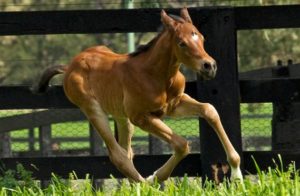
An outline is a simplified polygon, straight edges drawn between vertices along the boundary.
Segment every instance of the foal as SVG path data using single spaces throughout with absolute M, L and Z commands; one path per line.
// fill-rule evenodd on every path
M 61 65 L 49 67 L 43 74 L 37 88 L 38 93 L 47 90 L 50 79 L 57 74 L 64 73 L 64 91 L 69 100 L 80 108 L 105 142 L 111 162 L 126 176 L 130 179 L 138 182 L 147 180 L 152 182 L 155 177 L 160 181 L 166 180 L 176 166 L 189 152 L 188 142 L 183 138 L 175 133 L 160 119 L 164 116 L 175 117 L 198 116 L 207 120 L 217 134 L 225 150 L 231 168 L 232 178 L 242 179 L 240 168 L 240 157 L 229 140 L 224 130 L 217 112 L 213 106 L 207 103 L 201 103 L 184 93 L 185 83 L 185 78 L 179 70 L 180 65 L 183 64 L 198 73 L 205 79 L 211 79 L 215 77 L 217 68 L 215 60 L 205 52 L 203 44 L 204 40 L 202 35 L 193 24 L 186 8 L 182 8 L 179 18 L 169 17 L 162 9 L 161 18 L 164 28 L 162 32 L 145 46 L 130 54 L 118 54 L 103 46 L 91 47 L 78 54 L 68 66 Z M 133 153 L 131 147 L 131 138 L 133 134 L 133 124 L 170 144 L 174 151 L 169 160 L 152 175 L 145 179 L 137 171 L 133 164 Z M 112 115 L 117 124 L 119 140 L 117 141 L 112 133 L 107 116 L 108 114 Z

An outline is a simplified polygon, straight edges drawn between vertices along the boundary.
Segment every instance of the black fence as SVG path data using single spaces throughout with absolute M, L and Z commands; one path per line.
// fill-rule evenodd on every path
M 277 154 L 281 153 L 284 164 L 294 160 L 298 169 L 300 158 L 298 151 L 286 151 L 248 152 L 242 152 L 242 144 L 240 122 L 240 103 L 256 103 L 265 102 L 282 103 L 299 101 L 300 79 L 287 77 L 251 79 L 238 77 L 237 66 L 236 35 L 238 30 L 249 29 L 282 28 L 295 28 L 300 27 L 300 6 L 295 6 L 281 6 L 259 7 L 191 8 L 190 13 L 195 25 L 201 29 L 207 40 L 206 45 L 207 50 L 217 61 L 219 65 L 218 75 L 214 81 L 200 81 L 188 83 L 186 92 L 192 96 L 204 102 L 210 102 L 217 108 L 229 137 L 239 153 L 242 155 L 244 171 L 255 173 L 255 168 L 251 158 L 252 154 L 262 169 L 272 165 L 272 158 L 276 158 Z M 96 10 L 74 11 L 47 11 L 25 12 L 0 12 L 0 35 L 19 35 L 77 33 L 97 33 L 154 32 L 160 24 L 159 9 L 136 9 L 132 10 Z M 67 178 L 70 171 L 76 171 L 79 178 L 84 178 L 86 173 L 90 173 L 95 178 L 108 178 L 110 173 L 117 177 L 123 176 L 111 165 L 107 156 L 65 157 L 54 157 L 0 158 L 7 168 L 14 168 L 17 162 L 22 163 L 28 169 L 32 170 L 32 164 L 40 170 L 33 173 L 38 179 L 49 179 L 52 172 Z M 53 87 L 44 95 L 35 95 L 31 93 L 28 86 L 0 86 L 0 109 L 65 109 L 74 107 L 66 98 L 60 85 Z M 216 164 L 226 164 L 226 156 L 218 139 L 206 122 L 201 121 L 200 126 L 201 131 L 200 136 L 201 154 L 190 154 L 176 169 L 172 175 L 180 176 L 186 173 L 191 176 L 202 175 L 212 178 L 211 165 Z M 140 170 L 142 175 L 149 175 L 165 161 L 169 155 L 140 155 L 135 158 L 135 165 Z M 47 140 L 41 140 L 40 145 L 46 144 L 43 149 L 47 149 Z M 177 14 L 179 9 L 170 9 L 169 13 Z M 47 133 L 47 128 L 43 128 L 40 134 Z M 6 127 L 7 122 L 0 125 Z M 6 132 L 2 129 L 1 133 Z M 2 150 L 6 149 L 4 145 Z
M 5 110 L 1 111 L 0 128 L 2 148 L 1 157 L 28 157 L 51 156 L 72 156 L 107 155 L 107 150 L 104 143 L 79 109 L 48 109 L 46 110 Z M 256 150 L 264 150 L 271 149 L 272 140 L 271 139 L 271 123 L 272 113 L 258 114 L 254 114 L 241 115 L 241 119 L 247 121 L 241 123 L 244 127 L 243 131 L 247 132 L 242 136 L 243 151 Z M 132 144 L 133 150 L 135 155 L 147 154 L 151 155 L 164 154 L 169 154 L 173 151 L 168 144 L 136 128 Z M 200 153 L 199 126 L 199 120 L 195 116 L 194 118 L 172 119 L 164 119 L 165 123 L 170 126 L 173 130 L 187 139 L 190 144 L 191 153 Z M 115 123 L 112 118 L 109 119 L 111 128 L 117 135 Z M 271 104 L 267 104 L 267 109 L 270 109 Z M 255 122 L 258 119 L 263 122 Z
M 19 157 L 56 156 L 61 155 L 65 156 L 92 155 L 107 155 L 107 150 L 102 140 L 83 114 L 79 109 L 52 109 L 48 110 L 24 110 L 28 113 L 18 114 L 23 111 L 4 111 L 11 116 L 0 117 L 0 122 L 3 126 L 0 127 L 0 132 L 4 138 L 2 138 L 2 157 Z M 158 139 L 152 136 L 137 130 L 139 132 L 135 134 L 132 144 L 135 154 L 170 154 L 171 150 L 170 146 Z M 192 143 L 190 145 L 193 152 L 199 153 L 199 124 L 197 118 L 187 118 L 178 120 L 165 119 L 166 123 L 174 127 L 184 128 L 186 138 Z M 109 118 L 112 130 L 117 134 L 115 124 L 112 118 Z

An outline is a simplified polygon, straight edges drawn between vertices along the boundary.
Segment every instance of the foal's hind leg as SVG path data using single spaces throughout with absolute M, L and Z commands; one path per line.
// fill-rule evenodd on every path
M 210 124 L 217 134 L 221 142 L 226 153 L 228 162 L 231 167 L 231 179 L 238 179 L 242 180 L 243 179 L 242 174 L 240 168 L 240 157 L 239 155 L 234 148 L 229 139 L 221 123 L 220 118 L 217 111 L 216 110 L 211 104 L 205 103 L 201 103 L 184 94 L 181 99 L 179 104 L 176 109 L 175 109 L 171 115 L 172 116 L 178 117 L 191 116 L 198 116 L 203 118 Z
M 104 141 L 108 149 L 109 157 L 112 162 L 118 169 L 121 172 L 127 177 L 134 181 L 139 182 L 144 181 L 144 179 L 138 172 L 135 168 L 132 162 L 128 157 L 127 153 L 117 142 L 110 128 L 109 123 L 107 116 L 102 109 L 97 101 L 93 99 L 89 99 L 85 104 L 80 107 L 81 109 L 86 115 L 88 119 L 93 125 L 100 135 Z

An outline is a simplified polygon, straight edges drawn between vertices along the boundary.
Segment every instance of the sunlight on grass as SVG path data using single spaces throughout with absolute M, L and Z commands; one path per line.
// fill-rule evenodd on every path
M 154 184 L 144 183 L 130 183 L 125 179 L 121 180 L 113 178 L 107 179 L 101 188 L 93 189 L 91 177 L 87 174 L 85 179 L 78 179 L 75 172 L 70 173 L 68 180 L 64 180 L 53 174 L 49 185 L 42 189 L 37 181 L 36 181 L 30 177 L 31 173 L 25 170 L 19 164 L 17 172 L 5 172 L 3 177 L 0 177 L 0 195 L 22 195 L 26 196 L 33 195 L 99 195 L 104 196 L 108 195 L 125 196 L 167 196 L 172 195 L 176 196 L 205 195 L 211 196 L 238 195 L 252 196 L 263 195 L 267 196 L 271 195 L 292 196 L 296 196 L 300 194 L 300 181 L 299 170 L 296 170 L 296 164 L 293 162 L 286 167 L 283 166 L 281 157 L 279 155 L 279 162 L 273 168 L 269 167 L 266 171 L 262 171 L 256 163 L 258 175 L 247 175 L 243 183 L 237 182 L 233 183 L 225 180 L 224 182 L 218 185 L 210 181 L 203 183 L 200 177 L 193 177 L 193 178 L 186 176 L 182 177 L 172 178 L 163 183 L 154 182 Z M 13 178 L 14 174 L 18 174 L 23 181 L 21 183 Z M 5 180 L 10 180 L 9 182 Z

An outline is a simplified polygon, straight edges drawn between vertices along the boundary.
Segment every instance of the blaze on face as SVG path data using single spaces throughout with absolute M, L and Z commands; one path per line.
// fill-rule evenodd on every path
M 178 61 L 183 64 L 187 67 L 197 72 L 201 75 L 203 79 L 211 79 L 215 77 L 217 69 L 216 61 L 205 51 L 204 46 L 204 37 L 193 24 L 191 19 L 186 8 L 181 10 L 181 19 L 177 20 L 170 17 L 162 10 L 161 16 L 164 26 L 175 33 L 176 40 L 175 51 Z

